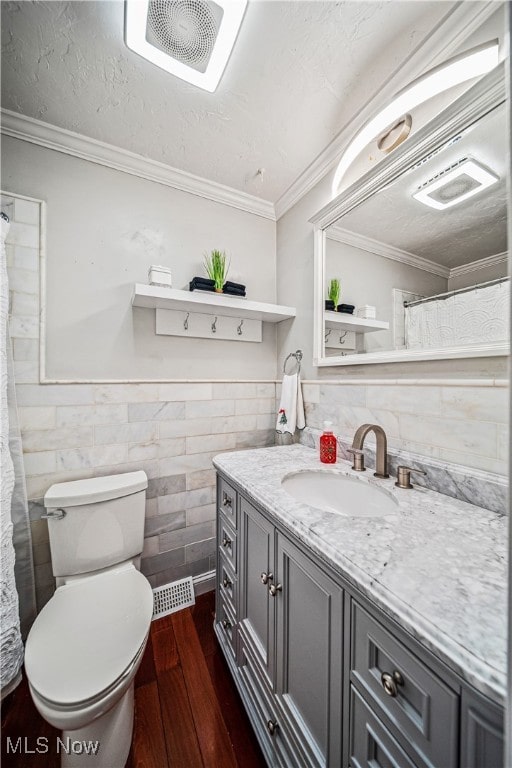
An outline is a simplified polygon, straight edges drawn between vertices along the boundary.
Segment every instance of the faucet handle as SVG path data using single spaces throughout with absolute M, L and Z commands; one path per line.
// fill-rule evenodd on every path
M 353 462 L 352 469 L 356 471 L 366 471 L 364 464 L 365 456 L 362 450 L 352 448 L 348 448 L 347 452 L 353 455 Z
M 410 481 L 410 476 L 412 472 L 417 473 L 425 475 L 428 474 L 425 471 L 401 465 L 397 467 L 397 480 L 394 485 L 403 489 L 412 489 L 413 487 Z

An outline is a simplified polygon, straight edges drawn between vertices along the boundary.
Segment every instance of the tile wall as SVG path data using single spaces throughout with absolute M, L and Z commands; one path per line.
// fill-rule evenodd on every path
M 38 606 L 39 611 L 54 591 L 47 523 L 40 518 L 44 493 L 52 483 L 88 477 L 143 469 L 149 477 L 142 569 L 154 587 L 185 576 L 204 574 L 214 569 L 215 503 L 215 474 L 210 459 L 221 451 L 274 444 L 275 385 L 271 383 L 200 383 L 39 384 L 39 203 L 2 197 L 2 209 L 10 216 L 11 226 L 7 241 L 7 253 L 11 298 L 11 334 L 13 345 L 16 388 L 32 529 Z

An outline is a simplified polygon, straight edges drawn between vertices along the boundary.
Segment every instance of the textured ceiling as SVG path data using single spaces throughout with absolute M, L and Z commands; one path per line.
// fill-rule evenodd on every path
M 339 220 L 339 226 L 430 260 L 449 268 L 457 267 L 507 250 L 507 190 L 508 136 L 505 109 L 503 104 L 466 129 L 459 141 L 430 160 L 426 165 L 402 175 L 399 179 Z M 439 212 L 413 199 L 412 194 L 420 185 L 463 157 L 472 157 L 500 177 L 499 182 L 457 206 Z
M 377 91 L 387 78 L 452 7 L 452 2 L 367 2 L 300 1 L 250 2 L 232 55 L 217 91 L 211 95 L 173 77 L 128 50 L 123 41 L 124 3 L 116 1 L 90 2 L 41 2 L 2 2 L 2 103 L 3 107 L 120 147 L 183 170 L 275 202 L 350 119 Z

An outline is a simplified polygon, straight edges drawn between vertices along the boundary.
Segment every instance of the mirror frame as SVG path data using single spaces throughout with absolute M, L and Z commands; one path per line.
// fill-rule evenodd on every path
M 324 342 L 324 296 L 326 280 L 325 258 L 326 254 L 326 228 L 338 221 L 341 217 L 396 180 L 413 165 L 421 160 L 455 135 L 507 101 L 507 90 L 504 61 L 499 66 L 478 81 L 439 115 L 430 121 L 408 140 L 359 179 L 344 190 L 309 220 L 314 226 L 314 321 L 313 364 L 318 367 L 355 365 L 499 356 L 509 356 L 509 342 L 421 350 L 395 350 L 326 357 Z

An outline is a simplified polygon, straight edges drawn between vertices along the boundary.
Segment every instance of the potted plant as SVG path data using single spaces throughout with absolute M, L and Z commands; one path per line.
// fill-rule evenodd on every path
M 328 301 L 326 301 L 326 309 L 337 311 L 337 309 L 340 297 L 341 287 L 339 279 L 333 277 L 330 281 L 328 291 Z
M 229 264 L 225 252 L 215 249 L 213 249 L 209 255 L 205 253 L 204 266 L 209 278 L 215 282 L 215 292 L 222 293 L 224 284 L 229 270 Z

